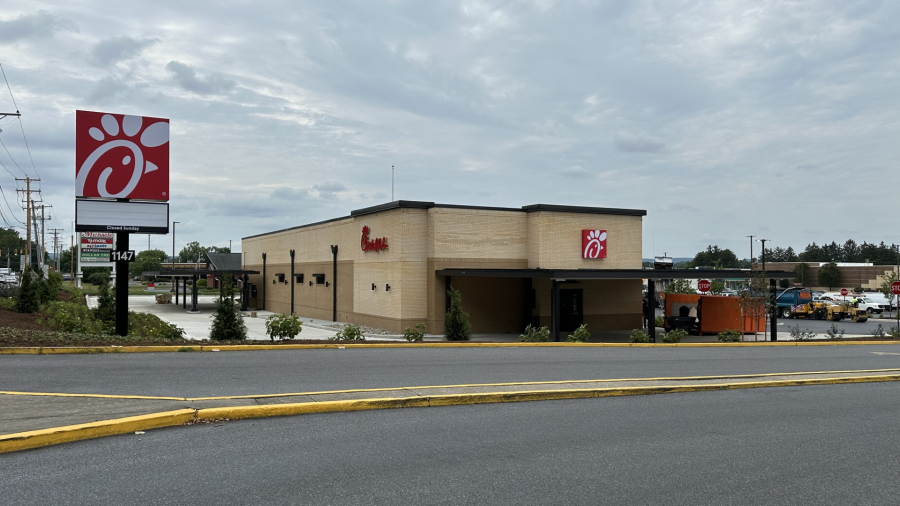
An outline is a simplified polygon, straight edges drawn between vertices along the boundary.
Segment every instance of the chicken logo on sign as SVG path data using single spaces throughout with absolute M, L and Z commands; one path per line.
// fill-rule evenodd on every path
M 607 257 L 607 234 L 606 230 L 582 229 L 582 248 L 583 258 L 588 259 L 599 259 Z
M 122 198 L 169 201 L 169 119 L 80 111 L 76 111 L 76 197 Z

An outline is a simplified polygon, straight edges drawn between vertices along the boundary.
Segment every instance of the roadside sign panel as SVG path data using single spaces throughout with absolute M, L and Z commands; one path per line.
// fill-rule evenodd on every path
M 840 292 L 841 295 L 844 296 L 848 295 L 849 292 L 848 291 L 846 288 L 842 288 Z
M 703 279 L 705 280 L 699 280 L 698 283 L 698 287 L 699 291 L 703 293 L 707 293 L 711 288 L 711 282 L 708 280 Z
M 169 119 L 83 111 L 76 111 L 76 197 L 97 198 L 122 198 L 163 201 L 169 201 Z
M 900 294 L 900 281 L 895 281 L 890 285 L 890 289 L 891 293 L 896 294 Z
M 123 202 L 108 200 L 76 199 L 76 231 L 100 231 L 130 233 L 157 234 L 167 234 L 169 230 L 169 204 L 158 202 Z

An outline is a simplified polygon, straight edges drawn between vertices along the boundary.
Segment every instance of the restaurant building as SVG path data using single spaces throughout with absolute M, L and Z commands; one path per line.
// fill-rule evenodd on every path
M 448 205 L 414 201 L 396 201 L 351 212 L 349 216 L 247 237 L 242 239 L 243 270 L 260 272 L 251 276 L 250 306 L 281 313 L 373 326 L 398 332 L 417 323 L 425 323 L 429 333 L 443 333 L 443 318 L 449 305 L 448 290 L 451 286 L 461 292 L 464 311 L 469 312 L 472 333 L 521 333 L 527 324 L 550 327 L 553 331 L 566 333 L 585 323 L 591 331 L 641 328 L 642 303 L 642 210 L 536 204 L 519 208 Z

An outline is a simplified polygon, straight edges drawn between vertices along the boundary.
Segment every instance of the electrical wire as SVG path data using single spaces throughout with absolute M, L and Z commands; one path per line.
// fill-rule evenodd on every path
M 33 168 L 38 180 L 40 176 L 33 159 L 24 129 L 24 125 L 20 116 L 18 116 L 19 123 L 26 149 Z M 0 71 L 6 83 L 12 101 L 17 113 L 19 113 L 19 110 L 15 100 L 8 80 L 5 74 L 5 70 L 2 68 L 2 64 L 0 64 Z M 21 167 L 18 168 L 22 171 Z
M 15 178 L 16 178 L 16 175 L 11 172 L 1 160 L 0 162 L 0 166 L 2 166 L 4 170 L 5 170 L 11 175 Z
M 11 90 L 8 80 L 5 75 L 5 71 L 2 66 L 2 64 L 0 64 L 0 73 L 2 73 L 2 75 L 6 83 L 14 106 L 18 114 L 18 108 Z
M 0 187 L 0 195 L 3 199 L 6 204 L 8 209 L 9 209 L 11 214 L 15 220 L 19 222 L 20 224 L 24 225 L 26 224 L 22 221 L 16 216 L 5 195 L 5 191 L 4 193 L 1 185 Z
M 27 173 L 22 169 L 21 168 L 12 156 L 11 154 L 4 143 L 3 142 L 1 138 L 0 140 L 0 144 L 7 153 L 9 157 L 20 171 L 27 177 Z M 12 174 L 11 171 L 10 174 Z M 5 164 L 4 167 L 5 169 Z

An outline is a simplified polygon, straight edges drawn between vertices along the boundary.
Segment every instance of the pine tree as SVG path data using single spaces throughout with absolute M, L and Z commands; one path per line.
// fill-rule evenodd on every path
M 16 302 L 16 311 L 20 313 L 33 313 L 38 311 L 40 303 L 40 285 L 32 278 L 36 275 L 29 268 L 24 271 L 19 289 L 18 296 Z
M 460 292 L 451 286 L 448 295 L 450 298 L 450 308 L 445 316 L 444 327 L 446 340 L 451 341 L 468 341 L 470 338 L 470 328 L 469 315 L 463 311 Z
M 223 341 L 244 340 L 247 338 L 247 331 L 246 326 L 243 321 L 243 316 L 237 309 L 234 303 L 235 290 L 233 276 L 229 274 L 225 274 L 222 278 L 222 287 L 221 296 L 216 301 L 216 309 L 213 315 L 213 322 L 210 334 L 210 339 Z
M 110 278 L 105 276 L 103 282 L 99 285 L 98 294 L 98 306 L 94 310 L 94 317 L 98 320 L 105 323 L 110 326 L 114 326 L 116 321 L 116 315 L 115 292 L 114 288 L 110 290 Z

